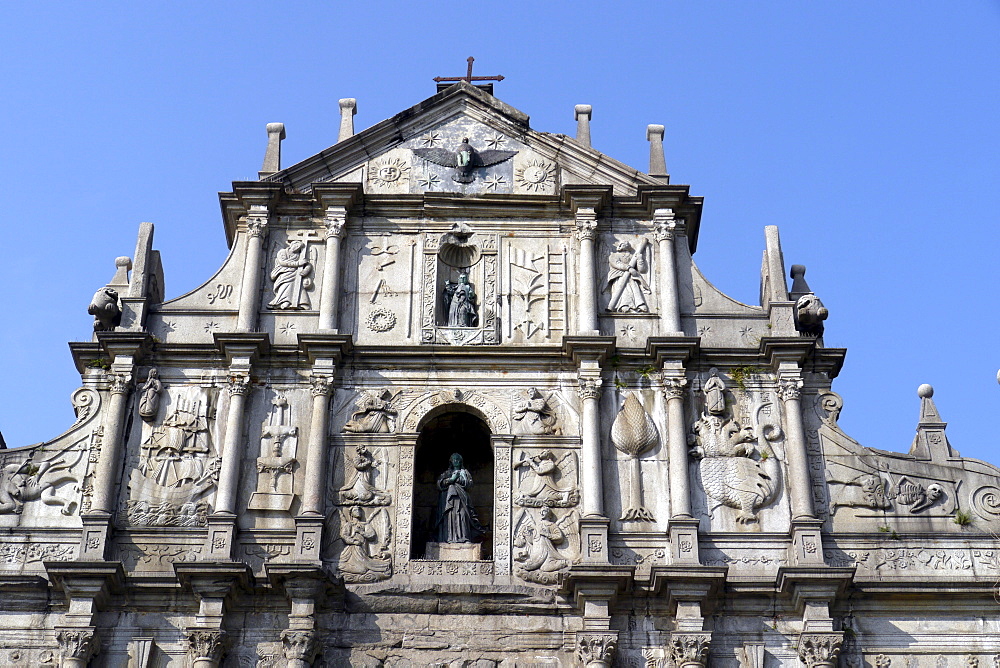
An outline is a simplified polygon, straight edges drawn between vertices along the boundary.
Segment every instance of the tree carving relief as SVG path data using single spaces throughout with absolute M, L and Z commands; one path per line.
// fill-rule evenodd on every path
M 132 469 L 129 480 L 129 493 L 126 508 L 127 522 L 133 526 L 202 526 L 206 524 L 209 506 L 207 496 L 217 483 L 220 459 L 212 441 L 209 426 L 216 414 L 207 390 L 197 386 L 189 386 L 179 392 L 172 407 L 161 424 L 153 428 L 140 446 L 138 465 Z
M 741 420 L 731 416 L 725 398 L 726 386 L 714 368 L 703 388 L 705 399 L 702 416 L 693 426 L 693 447 L 690 454 L 699 462 L 699 473 L 705 493 L 719 504 L 739 510 L 736 520 L 741 525 L 758 523 L 757 510 L 774 500 L 780 488 L 780 465 L 770 444 L 782 436 L 780 428 L 764 419 L 761 414 L 770 409 L 771 403 L 764 401 L 750 417 L 751 424 L 741 425 Z
M 619 451 L 628 456 L 626 493 L 621 521 L 656 521 L 651 512 L 644 507 L 641 471 L 639 458 L 654 447 L 658 443 L 659 437 L 654 423 L 634 393 L 629 393 L 624 402 L 612 425 L 611 432 L 612 442 Z

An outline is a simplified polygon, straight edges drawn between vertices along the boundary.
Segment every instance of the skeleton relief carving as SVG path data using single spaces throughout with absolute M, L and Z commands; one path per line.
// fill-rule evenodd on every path
M 72 515 L 77 511 L 80 475 L 72 471 L 81 460 L 86 449 L 81 442 L 70 445 L 59 452 L 53 453 L 34 451 L 0 458 L 0 514 L 22 514 L 25 504 L 40 500 L 44 505 L 58 506 L 62 515 Z M 36 454 L 45 458 L 40 461 L 33 461 Z M 72 492 L 72 498 L 65 496 L 67 492 Z
M 129 499 L 126 504 L 127 522 L 134 526 L 200 526 L 207 522 L 208 504 L 205 496 L 216 485 L 220 460 L 212 442 L 209 430 L 209 421 L 214 419 L 214 411 L 207 391 L 200 387 L 192 386 L 182 389 L 169 413 L 160 425 L 153 428 L 141 445 L 138 465 L 131 472 L 129 482 Z
M 253 510 L 289 511 L 293 500 L 293 475 L 297 462 L 295 457 L 297 445 L 298 428 L 291 425 L 291 409 L 286 398 L 278 394 L 272 401 L 272 407 L 266 424 L 262 426 L 259 456 L 256 463 L 258 474 L 256 491 L 251 496 L 249 508 Z
M 704 410 L 701 417 L 693 426 L 691 455 L 699 461 L 699 473 L 705 493 L 718 504 L 739 510 L 736 520 L 741 525 L 758 523 L 757 510 L 773 501 L 780 488 L 780 465 L 769 443 L 781 437 L 781 429 L 760 419 L 761 412 L 770 410 L 772 404 L 765 402 L 755 410 L 756 426 L 740 426 L 738 420 L 729 416 L 725 400 L 725 385 L 714 368 L 703 388 L 704 398 Z

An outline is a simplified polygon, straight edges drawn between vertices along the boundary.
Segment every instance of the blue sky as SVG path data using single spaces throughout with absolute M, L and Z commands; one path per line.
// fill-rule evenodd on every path
M 0 428 L 11 448 L 54 437 L 74 420 L 68 396 L 79 384 L 65 341 L 90 338 L 89 298 L 114 274 L 114 256 L 132 254 L 139 221 L 153 221 L 165 265 L 167 297 L 180 295 L 207 279 L 227 255 L 217 197 L 234 180 L 254 178 L 263 158 L 266 122 L 285 122 L 284 165 L 293 163 L 335 143 L 341 97 L 357 97 L 361 130 L 433 94 L 435 75 L 461 75 L 468 55 L 475 55 L 478 74 L 505 74 L 496 96 L 529 114 L 535 130 L 574 133 L 573 105 L 592 103 L 594 147 L 640 169 L 648 164 L 647 123 L 664 123 L 667 164 L 674 181 L 706 198 L 697 262 L 709 279 L 737 300 L 756 303 L 764 225 L 779 224 L 787 263 L 807 264 L 809 282 L 829 308 L 826 345 L 849 348 L 845 368 L 833 387 L 846 399 L 841 425 L 865 446 L 905 451 L 911 442 L 919 405 L 916 387 L 931 382 L 952 443 L 963 454 L 999 463 L 996 416 L 1000 407 L 1000 314 L 996 193 L 1000 169 L 1000 3 L 971 0 L 962 3 L 880 2 L 778 2 L 236 3 L 6 3 L 0 77 L 5 123 L 0 175 L 8 193 L 0 210 L 1 274 L 7 299 L 0 343 Z

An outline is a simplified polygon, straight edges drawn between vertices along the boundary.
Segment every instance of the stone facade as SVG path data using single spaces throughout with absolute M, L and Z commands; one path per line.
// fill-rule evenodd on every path
M 117 258 L 114 278 L 94 295 L 94 340 L 70 344 L 83 384 L 71 397 L 77 420 L 62 435 L 39 445 L 3 451 L 0 490 L 0 664 L 70 666 L 744 666 L 999 666 L 1000 469 L 959 455 L 950 445 L 929 386 L 921 386 L 918 431 L 908 454 L 862 447 L 837 426 L 843 400 L 830 389 L 846 353 L 822 345 L 827 311 L 795 265 L 790 290 L 776 227 L 765 229 L 760 306 L 739 303 L 713 288 L 693 263 L 703 201 L 666 177 L 661 126 L 650 126 L 651 174 L 627 167 L 589 147 L 589 106 L 579 105 L 577 139 L 531 130 L 527 116 L 463 81 L 358 135 L 353 133 L 354 100 L 344 100 L 340 141 L 313 157 L 282 170 L 277 158 L 284 128 L 272 123 L 262 177 L 220 195 L 230 255 L 212 279 L 186 295 L 167 300 L 152 225 L 142 224 L 134 258 Z M 454 543 L 441 538 L 438 499 L 454 452 L 473 481 L 463 488 L 483 530 L 480 542 Z

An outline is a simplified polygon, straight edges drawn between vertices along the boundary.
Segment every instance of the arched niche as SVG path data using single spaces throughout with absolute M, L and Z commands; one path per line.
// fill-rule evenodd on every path
M 414 460 L 414 468 L 410 558 L 424 559 L 427 543 L 434 540 L 433 534 L 440 494 L 437 484 L 438 477 L 449 468 L 449 459 L 453 452 L 461 455 L 466 469 L 471 473 L 473 483 L 467 490 L 480 522 L 487 531 L 482 540 L 481 560 L 490 560 L 493 555 L 494 492 L 494 456 L 489 425 L 484 415 L 472 407 L 462 404 L 451 404 L 437 407 L 421 419 Z

